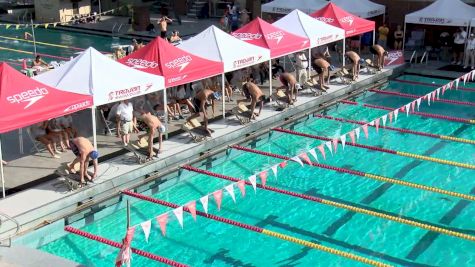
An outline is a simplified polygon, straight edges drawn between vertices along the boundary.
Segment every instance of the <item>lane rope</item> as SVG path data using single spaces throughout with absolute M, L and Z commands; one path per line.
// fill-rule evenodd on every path
M 402 156 L 416 159 L 421 160 L 429 161 L 437 163 L 475 170 L 475 165 L 453 161 L 446 160 L 437 158 L 410 153 L 383 148 L 355 143 L 347 142 L 346 145 L 352 146 L 360 148 L 364 148 L 370 150 Z M 321 136 L 312 135 L 286 129 L 278 128 L 273 128 L 272 130 L 276 131 L 295 135 L 314 139 L 324 141 L 331 141 L 334 139 Z M 342 143 L 341 140 L 338 140 L 338 143 Z
M 314 249 L 322 251 L 371 265 L 385 267 L 390 265 L 386 264 L 347 252 L 311 242 L 288 235 L 268 230 L 255 226 L 243 223 L 222 217 L 196 210 L 196 215 L 224 223 L 269 236 L 297 244 Z M 143 195 L 135 192 L 125 190 L 121 192 L 126 195 L 144 200 L 150 202 L 172 208 L 178 208 L 179 206 L 173 203 Z M 185 206 L 183 206 L 183 210 L 189 213 L 191 213 L 189 209 Z M 247 185 L 251 185 L 250 182 L 246 182 Z M 185 165 L 184 169 L 187 169 Z
M 424 96 L 410 94 L 387 90 L 369 89 L 368 91 L 380 94 L 390 95 L 402 97 L 406 98 L 417 99 Z M 435 98 L 433 101 L 437 102 L 453 104 L 458 105 L 475 106 L 475 103 L 463 101 L 454 100 L 438 98 Z
M 444 85 L 445 84 L 435 84 L 422 82 L 410 81 L 397 78 L 397 79 L 392 80 L 397 82 L 410 84 L 427 86 L 434 87 L 440 87 Z M 475 92 L 475 89 L 473 88 L 469 88 L 461 86 L 459 86 L 458 89 L 454 89 L 457 90 L 472 92 Z
M 273 187 L 268 185 L 264 186 L 258 182 L 256 186 L 262 189 L 279 193 L 327 205 L 343 209 L 357 213 L 368 215 L 416 227 L 423 229 L 448 235 L 472 241 L 475 241 L 475 236 L 470 235 L 440 227 L 418 222 L 412 220 L 365 209 L 325 199 L 303 194 L 298 193 Z M 183 169 L 230 181 L 237 182 L 239 179 L 196 168 L 188 165 L 182 167 Z M 269 153 L 234 145 L 231 148 L 265 156 L 273 157 L 286 160 L 290 160 L 290 158 L 288 157 Z M 244 181 L 249 185 L 252 184 L 248 181 Z M 333 169 L 340 169 L 336 167 L 330 167 Z M 317 164 L 312 162 L 312 165 Z
M 34 43 L 43 45 L 69 49 L 80 51 L 83 51 L 87 49 L 83 48 L 82 48 L 64 45 L 57 44 L 44 42 L 35 41 L 35 42 L 31 40 L 27 40 L 19 38 L 15 38 L 6 36 L 1 36 L 0 34 L 0 38 L 11 40 L 24 41 L 22 42 Z M 112 53 L 110 52 L 100 51 L 98 52 L 105 53 Z
M 71 59 L 69 58 L 58 56 L 47 54 L 40 53 L 36 53 L 36 55 L 39 55 L 45 57 L 57 59 L 69 61 Z M 13 52 L 22 53 L 27 54 L 34 55 L 34 52 L 27 51 L 14 49 L 4 47 L 0 47 L 0 50 L 12 51 Z
M 121 243 L 113 241 L 97 235 L 92 234 L 70 226 L 65 226 L 64 230 L 71 233 L 102 243 L 110 246 L 115 247 L 120 249 L 123 245 Z M 167 258 L 160 256 L 141 250 L 131 247 L 131 251 L 135 254 L 154 260 L 171 266 L 178 267 L 187 267 L 190 265 L 183 264 Z
M 457 142 L 471 144 L 475 144 L 475 140 L 460 138 L 452 136 L 448 136 L 436 134 L 433 134 L 425 132 L 411 130 L 409 129 L 392 127 L 390 126 L 385 126 L 381 125 L 378 127 L 388 130 L 417 135 L 434 138 Z M 375 125 L 369 125 L 368 122 L 354 120 L 341 118 L 338 118 L 326 115 L 318 114 L 316 114 L 315 117 L 321 118 L 338 121 L 341 122 L 353 123 L 354 124 L 363 125 L 367 124 L 372 127 L 375 127 Z
M 475 119 L 466 119 L 437 114 L 420 112 L 413 111 L 415 112 L 410 111 L 409 113 L 425 117 L 440 119 L 458 122 L 470 124 L 475 124 Z M 391 111 L 395 110 L 395 109 L 388 107 L 370 104 L 363 104 L 364 108 L 365 107 L 376 109 L 386 110 Z
M 427 117 L 437 119 L 452 121 L 470 124 L 475 124 L 475 119 L 466 119 L 454 117 L 443 115 L 428 113 L 418 112 L 414 111 L 414 112 L 411 111 L 408 113 L 418 115 L 423 117 Z M 381 110 L 392 111 L 396 109 L 394 108 L 384 106 L 369 104 L 364 104 L 361 106 L 374 109 L 379 109 Z M 357 102 L 346 100 L 341 100 L 340 103 L 352 105 L 359 105 L 359 103 Z

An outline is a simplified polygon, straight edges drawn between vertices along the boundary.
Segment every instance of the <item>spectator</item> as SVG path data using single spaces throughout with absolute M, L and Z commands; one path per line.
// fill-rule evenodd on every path
M 474 69 L 475 65 L 475 34 L 471 32 L 470 37 L 467 43 L 467 53 L 466 57 L 467 57 L 465 66 L 463 67 L 466 68 L 467 68 L 470 63 L 470 65 L 472 70 Z
M 278 75 L 279 71 L 283 73 L 285 72 L 285 70 L 281 64 L 280 66 L 280 61 L 279 59 L 275 59 L 273 63 L 272 64 L 272 77 L 274 78 Z
M 397 25 L 397 28 L 395 32 L 394 33 L 394 40 L 395 38 L 394 45 L 394 49 L 397 50 L 401 50 L 402 48 L 403 43 L 404 33 L 401 29 L 401 25 Z
M 68 168 L 71 173 L 75 173 L 74 165 L 79 162 L 80 164 L 80 187 L 83 187 L 87 181 L 91 182 L 97 177 L 98 165 L 98 161 L 99 153 L 95 150 L 93 146 L 89 140 L 83 137 L 78 137 L 70 140 L 71 148 L 72 151 L 76 157 L 72 163 L 68 164 Z M 87 173 L 90 158 L 93 160 L 94 170 L 92 177 Z
M 296 60 L 296 77 L 299 84 L 304 85 L 307 80 L 307 76 L 308 60 L 305 52 L 301 51 L 302 52 L 297 52 L 295 56 Z
M 230 31 L 230 20 L 229 11 L 227 10 L 225 10 L 224 14 L 220 21 L 221 26 L 223 31 L 228 32 Z
M 42 59 L 40 55 L 36 55 L 35 59 L 32 62 L 32 68 L 38 67 L 39 68 L 44 67 L 48 67 L 48 63 L 47 63 L 43 60 Z
M 178 31 L 174 31 L 173 30 L 172 35 L 170 38 L 170 43 L 175 44 L 173 45 L 178 45 L 182 40 L 180 36 L 179 37 L 179 33 Z
M 77 128 L 76 130 L 73 126 L 73 119 L 71 115 L 66 115 L 62 117 L 56 119 L 60 127 L 66 132 L 67 136 L 67 140 L 77 137 L 78 133 Z M 67 142 L 67 146 L 69 147 L 69 145 Z
M 379 37 L 378 38 L 378 44 L 384 48 L 388 47 L 387 46 L 387 40 L 389 33 L 389 29 L 386 24 L 387 23 L 383 23 L 383 25 L 378 28 Z
M 156 30 L 154 25 L 151 21 L 148 26 L 147 25 L 146 29 L 149 33 L 150 34 L 155 34 L 156 32 Z
M 235 5 L 232 9 L 232 12 L 230 12 L 231 20 L 231 32 L 232 32 L 236 31 L 239 27 L 239 13 L 236 6 Z
M 59 160 L 60 156 L 56 154 L 53 148 L 53 143 L 54 141 L 52 137 L 46 133 L 46 125 L 44 122 L 40 122 L 29 127 L 32 138 L 41 143 L 45 145 L 48 151 L 53 158 L 58 158 Z
M 169 22 L 171 22 L 173 21 L 166 16 L 164 16 L 159 20 L 160 32 L 160 36 L 161 38 L 166 39 L 167 35 L 167 27 Z
M 249 24 L 250 18 L 249 13 L 247 9 L 244 9 L 239 12 L 241 16 L 240 15 L 240 19 L 241 27 L 247 24 L 248 22 Z
M 117 108 L 116 116 L 117 120 L 117 127 L 118 131 L 117 132 L 118 136 L 122 141 L 124 146 L 127 146 L 130 141 L 130 135 L 136 128 L 134 122 L 133 109 L 133 105 L 127 99 L 122 101 Z
M 467 37 L 467 31 L 466 33 L 463 27 L 459 27 L 454 35 L 453 54 L 453 59 L 452 64 L 462 65 L 462 62 L 464 54 L 465 44 Z

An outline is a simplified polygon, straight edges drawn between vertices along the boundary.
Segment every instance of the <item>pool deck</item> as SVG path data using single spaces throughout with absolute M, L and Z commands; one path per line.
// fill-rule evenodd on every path
M 265 106 L 258 120 L 246 125 L 242 125 L 233 117 L 217 120 L 210 124 L 210 128 L 214 130 L 213 138 L 200 143 L 194 143 L 187 134 L 182 133 L 172 137 L 163 144 L 164 149 L 159 158 L 144 165 L 139 165 L 134 162 L 132 154 L 128 153 L 100 163 L 98 176 L 94 184 L 90 184 L 84 188 L 70 192 L 58 178 L 9 196 L 5 199 L 0 200 L 0 211 L 14 218 L 21 226 L 20 233 L 24 233 L 41 226 L 53 223 L 65 223 L 60 219 L 81 209 L 100 202 L 124 189 L 133 187 L 150 180 L 150 175 L 165 174 L 182 164 L 200 159 L 209 155 L 209 153 L 224 149 L 230 144 L 243 141 L 247 137 L 257 135 L 266 131 L 270 128 L 283 124 L 287 121 L 306 116 L 320 107 L 334 103 L 335 99 L 344 98 L 351 92 L 368 88 L 379 82 L 385 81 L 392 75 L 403 70 L 403 67 L 396 69 L 386 69 L 382 72 L 375 75 L 360 75 L 360 79 L 352 85 L 333 85 L 327 94 L 316 97 L 312 95 L 302 95 L 295 106 L 284 111 L 276 111 L 271 103 Z M 16 224 L 6 221 L 2 223 L 1 236 L 13 233 Z

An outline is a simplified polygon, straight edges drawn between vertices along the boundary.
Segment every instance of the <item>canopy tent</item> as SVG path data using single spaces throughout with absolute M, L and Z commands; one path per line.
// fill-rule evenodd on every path
M 68 92 L 56 89 L 34 80 L 17 71 L 5 63 L 0 63 L 0 133 L 4 133 L 9 131 L 27 126 L 53 118 L 58 117 L 91 107 L 93 103 L 92 97 L 89 95 Z M 0 161 L 1 177 L 3 192 L 3 197 L 5 197 L 4 177 L 3 171 L 1 144 L 0 139 Z
M 74 59 L 56 69 L 44 73 L 34 77 L 35 80 L 39 81 L 51 86 L 67 91 L 92 95 L 94 105 L 97 106 L 122 100 L 127 99 L 155 91 L 165 89 L 164 78 L 137 70 L 128 67 L 107 57 L 91 47 L 90 47 Z
M 261 5 L 261 12 L 270 13 L 285 14 L 289 14 L 294 10 L 298 9 L 308 14 L 312 13 L 318 10 L 324 6 L 328 3 L 326 0 L 275 0 L 271 2 Z
M 375 17 L 380 15 L 384 16 L 387 8 L 383 5 L 372 2 L 368 0 L 331 0 L 331 2 L 335 4 L 341 8 L 345 10 L 351 11 L 351 13 L 362 18 L 368 18 Z
M 468 26 L 472 18 L 475 18 L 475 7 L 467 4 L 459 0 L 438 0 L 433 3 L 425 8 L 415 12 L 405 15 L 405 23 L 419 24 L 432 25 L 455 26 Z
M 310 40 L 310 47 L 314 47 L 331 43 L 345 38 L 344 30 L 317 20 L 302 12 L 303 11 L 295 10 L 290 13 L 272 24 L 275 26 L 283 29 L 287 29 L 291 33 Z
M 215 26 L 210 26 L 202 32 L 191 38 L 181 43 L 178 47 L 191 53 L 199 55 L 207 59 L 217 61 L 224 63 L 224 71 L 227 72 L 236 70 L 264 62 L 270 60 L 270 50 L 250 44 L 235 38 Z
M 340 40 L 344 42 L 345 34 L 344 30 L 336 27 L 317 20 L 313 18 L 299 10 L 295 10 L 290 13 L 277 21 L 273 23 L 273 25 L 282 28 L 288 29 L 288 31 L 292 33 L 301 37 L 306 38 L 310 40 L 310 47 L 308 53 L 308 59 L 311 59 L 311 52 L 310 48 L 331 43 Z M 310 75 L 310 67 L 309 69 L 309 77 Z M 345 46 L 343 43 L 343 49 Z
M 279 57 L 309 48 L 309 39 L 295 35 L 272 25 L 260 18 L 257 18 L 231 34 L 241 40 L 257 46 L 269 49 L 272 57 L 273 58 Z
M 310 16 L 328 24 L 345 30 L 345 37 L 350 37 L 372 31 L 374 32 L 375 28 L 375 22 L 360 18 L 342 9 L 333 3 L 328 3 L 325 7 L 320 10 L 316 12 L 311 14 Z
M 178 47 L 191 53 L 200 55 L 207 59 L 222 62 L 224 65 L 224 72 L 228 72 L 236 70 L 264 62 L 270 60 L 270 50 L 250 44 L 235 38 L 225 32 L 214 26 L 210 26 L 202 32 L 187 40 L 182 42 Z M 221 81 L 223 98 L 222 97 L 223 119 L 225 116 L 225 87 L 224 74 L 223 72 Z
M 105 56 L 93 48 L 90 47 L 75 58 L 58 68 L 34 77 L 34 79 L 50 86 L 58 88 L 65 91 L 91 95 L 93 99 L 94 106 L 98 106 L 127 99 L 160 90 L 165 89 L 164 78 L 160 76 L 154 75 L 130 68 Z M 97 149 L 96 136 L 96 130 L 95 107 L 92 109 L 93 131 L 94 145 Z
M 415 12 L 405 15 L 403 48 L 405 47 L 406 35 L 406 23 L 415 24 L 449 26 L 462 26 L 468 28 L 472 18 L 475 18 L 475 7 L 469 5 L 459 0 L 438 0 L 425 8 Z
M 149 73 L 165 77 L 165 86 L 170 87 L 188 83 L 223 73 L 223 63 L 202 58 L 172 45 L 162 38 L 157 37 L 143 48 L 119 60 L 119 62 L 130 67 Z

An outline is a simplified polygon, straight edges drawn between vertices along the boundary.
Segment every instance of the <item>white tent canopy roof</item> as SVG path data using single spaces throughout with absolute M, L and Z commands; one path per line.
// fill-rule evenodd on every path
M 335 4 L 341 8 L 349 12 L 362 18 L 369 18 L 385 14 L 386 6 L 372 2 L 368 0 L 330 0 Z
M 475 7 L 469 5 L 459 0 L 438 0 L 425 8 L 415 12 L 409 14 L 405 16 L 405 23 L 433 25 L 456 26 L 468 26 L 472 18 L 475 18 Z
M 205 30 L 197 35 L 181 43 L 178 47 L 193 54 L 199 55 L 204 58 L 225 63 L 224 64 L 224 71 L 227 72 L 232 71 L 257 64 L 266 61 L 270 60 L 270 50 L 247 43 L 232 36 L 214 26 L 210 26 Z
M 163 77 L 143 72 L 126 66 L 111 59 L 91 47 L 72 60 L 56 69 L 34 77 L 34 79 L 48 85 L 63 90 L 83 94 L 88 94 L 93 96 L 93 101 L 95 106 L 106 104 L 164 89 L 165 86 Z
M 287 14 L 291 12 L 296 9 L 298 9 L 308 14 L 310 14 L 324 7 L 324 6 L 329 3 L 325 0 L 274 0 L 274 1 L 261 5 L 261 11 L 263 12 L 270 13 Z
M 314 47 L 334 42 L 345 38 L 345 32 L 344 30 L 325 23 L 315 19 L 304 13 L 299 10 L 295 10 L 272 24 L 288 31 L 296 35 L 310 39 L 310 46 Z

